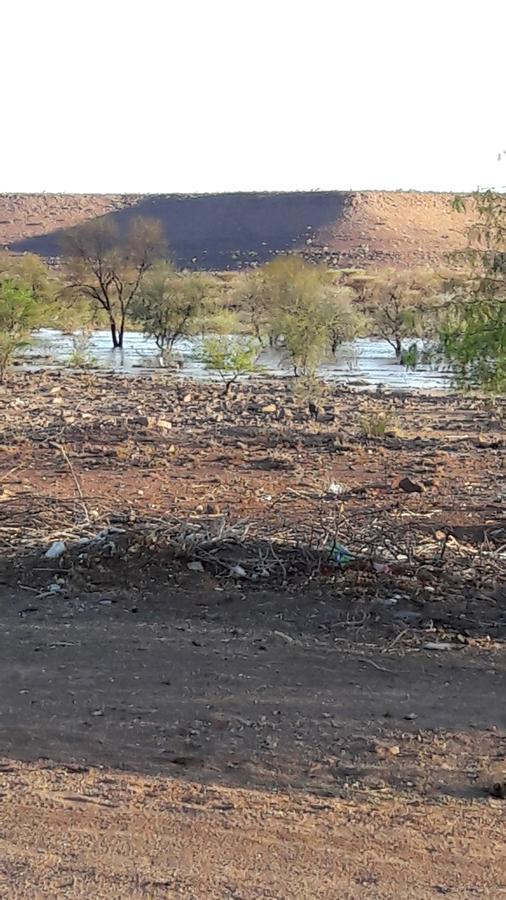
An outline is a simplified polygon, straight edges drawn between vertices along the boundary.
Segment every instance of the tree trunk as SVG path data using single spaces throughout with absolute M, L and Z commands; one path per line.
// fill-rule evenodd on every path
M 402 356 L 402 343 L 401 338 L 396 336 L 395 341 L 395 354 L 396 358 L 399 362 Z
M 113 349 L 117 349 L 121 346 L 118 331 L 115 320 L 112 317 L 110 320 L 110 326 L 112 341 Z

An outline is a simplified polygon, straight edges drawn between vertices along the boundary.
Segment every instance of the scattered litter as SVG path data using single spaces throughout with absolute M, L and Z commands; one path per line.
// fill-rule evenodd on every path
M 57 583 L 53 583 L 48 586 L 48 592 L 53 593 L 60 593 L 62 590 L 62 586 Z
M 346 487 L 341 483 L 332 480 L 329 485 L 327 489 L 327 494 L 335 496 L 340 496 L 346 492 Z
M 391 566 L 387 563 L 373 562 L 373 569 L 376 574 L 391 574 Z
M 335 541 L 334 541 L 332 545 L 327 548 L 329 555 L 329 560 L 339 565 L 344 566 L 350 563 L 353 559 L 353 554 L 343 545 Z
M 247 572 L 242 566 L 237 564 L 230 568 L 230 572 L 229 573 L 231 577 L 242 578 L 247 578 Z
M 187 569 L 194 572 L 204 572 L 204 568 L 201 562 L 197 560 L 196 561 L 192 561 L 188 563 L 187 564 Z
M 64 554 L 66 550 L 66 546 L 65 542 L 61 541 L 55 541 L 48 549 L 45 554 L 45 558 L 50 559 L 56 559 L 60 557 Z

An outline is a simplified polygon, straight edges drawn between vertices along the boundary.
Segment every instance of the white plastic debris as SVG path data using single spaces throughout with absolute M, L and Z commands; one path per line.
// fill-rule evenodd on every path
M 329 485 L 327 489 L 327 493 L 335 496 L 339 496 L 345 493 L 346 489 L 344 485 L 336 481 L 332 480 Z
M 60 557 L 64 554 L 66 550 L 66 546 L 65 542 L 61 541 L 55 541 L 48 549 L 45 554 L 45 558 L 50 559 L 56 559 Z
M 238 578 L 247 578 L 247 573 L 243 567 L 238 564 L 230 568 L 230 576 Z

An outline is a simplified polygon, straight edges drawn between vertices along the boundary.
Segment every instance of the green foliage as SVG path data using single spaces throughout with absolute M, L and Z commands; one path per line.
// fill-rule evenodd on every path
M 354 292 L 349 286 L 337 285 L 328 297 L 327 306 L 327 327 L 331 352 L 334 354 L 340 344 L 352 341 L 366 333 L 368 322 L 366 317 L 353 305 Z
M 238 279 L 232 294 L 232 301 L 236 307 L 245 327 L 256 339 L 261 347 L 266 346 L 269 336 L 272 301 L 269 292 L 269 286 L 264 269 L 254 269 L 241 274 Z
M 6 372 L 15 354 L 22 348 L 30 344 L 31 332 L 42 324 L 46 311 L 45 307 L 34 295 L 30 285 L 17 279 L 9 277 L 0 278 L 0 381 L 4 380 Z
M 506 391 L 506 195 L 490 191 L 474 194 L 470 201 L 457 200 L 457 208 L 463 209 L 471 201 L 476 211 L 476 223 L 468 230 L 468 248 L 453 257 L 453 262 L 461 265 L 448 286 L 451 299 L 446 317 L 440 328 L 440 349 L 443 359 L 451 365 L 456 383 L 463 388 L 480 388 L 493 394 Z
M 316 421 L 321 411 L 321 406 L 329 392 L 329 387 L 327 383 L 318 377 L 314 371 L 309 371 L 294 379 L 293 390 L 293 395 L 297 400 L 305 402 L 307 406 L 309 415 Z
M 16 255 L 5 253 L 0 255 L 0 272 L 2 277 L 10 278 L 23 284 L 25 288 L 29 290 L 34 300 L 48 305 L 56 299 L 60 286 L 59 280 L 54 272 L 50 271 L 44 261 L 34 254 L 28 254 Z
M 420 351 L 416 342 L 413 342 L 407 349 L 403 349 L 401 355 L 400 362 L 402 366 L 409 370 L 414 370 L 420 362 Z
M 196 272 L 177 272 L 169 263 L 158 263 L 151 271 L 145 279 L 132 306 L 132 316 L 141 326 L 146 335 L 154 338 L 159 349 L 163 352 L 171 352 L 177 340 L 197 333 L 208 302 L 212 294 L 213 286 L 211 279 L 202 273 Z
M 281 345 L 285 358 L 289 362 L 296 376 L 312 374 L 328 353 L 329 347 L 329 302 L 332 290 L 326 268 L 308 264 L 298 257 L 293 256 L 277 257 L 264 267 L 265 288 L 270 299 L 271 309 L 271 335 L 274 341 Z
M 362 291 L 376 332 L 392 346 L 399 362 L 403 353 L 403 340 L 410 337 L 427 336 L 434 330 L 433 322 L 440 295 L 441 285 L 438 276 L 427 270 L 418 270 L 398 271 L 391 269 L 385 269 L 376 273 L 362 284 Z
M 225 383 L 225 396 L 229 393 L 232 384 L 240 377 L 258 371 L 257 361 L 258 351 L 251 340 L 222 335 L 204 338 L 201 350 L 197 357 L 207 370 L 216 371 Z
M 206 310 L 199 323 L 199 330 L 201 334 L 229 336 L 238 333 L 241 329 L 241 324 L 236 314 L 232 309 L 215 304 L 211 304 Z
M 364 437 L 371 438 L 378 437 L 382 437 L 388 434 L 394 435 L 398 433 L 398 421 L 395 412 L 389 408 L 379 408 L 372 407 L 360 416 L 360 430 Z
M 72 341 L 73 349 L 66 362 L 67 366 L 74 368 L 91 368 L 95 366 L 97 362 L 96 358 L 91 354 L 90 347 L 90 334 L 85 328 L 72 335 Z
M 475 295 L 474 300 L 470 300 L 454 312 L 440 332 L 440 347 L 444 359 L 451 364 L 455 381 L 461 388 L 474 389 L 480 388 L 492 393 L 503 393 L 506 389 L 506 300 L 490 300 L 486 298 L 480 298 Z

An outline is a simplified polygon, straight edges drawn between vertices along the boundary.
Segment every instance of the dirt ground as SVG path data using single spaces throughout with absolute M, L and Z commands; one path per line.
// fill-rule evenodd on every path
M 504 437 L 501 412 L 474 398 L 376 397 L 335 389 L 315 423 L 285 385 L 246 384 L 225 403 L 215 387 L 144 378 L 129 379 L 55 374 L 17 376 L 2 392 L 0 448 L 0 668 L 2 683 L 0 699 L 0 897 L 355 898 L 501 897 L 506 894 L 505 800 L 490 790 L 506 778 L 506 600 L 504 590 Z M 396 414 L 396 434 L 374 439 L 363 437 L 363 414 L 373 404 Z M 330 534 L 351 554 L 339 566 L 325 549 Z M 51 560 L 44 553 L 60 538 L 66 551 Z M 403 477 L 421 490 L 401 489 Z

